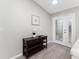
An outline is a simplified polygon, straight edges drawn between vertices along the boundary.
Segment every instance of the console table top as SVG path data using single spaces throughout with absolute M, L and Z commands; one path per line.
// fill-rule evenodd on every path
M 46 37 L 48 36 L 41 35 L 39 36 L 34 37 L 22 38 L 26 41 L 33 40 L 45 37 Z

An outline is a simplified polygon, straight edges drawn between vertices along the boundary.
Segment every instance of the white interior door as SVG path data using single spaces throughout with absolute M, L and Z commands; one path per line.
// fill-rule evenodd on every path
M 62 16 L 54 17 L 53 20 L 53 36 L 54 42 L 65 45 L 66 46 L 71 47 L 76 39 L 76 37 L 75 39 L 76 35 L 75 28 L 76 30 L 75 23 L 75 15 L 74 14 L 71 14 Z
M 64 45 L 69 46 L 71 45 L 71 35 L 73 34 L 69 34 L 69 29 L 70 29 L 71 33 L 72 32 L 70 28 L 69 27 L 69 22 L 70 23 L 72 22 L 70 21 L 72 20 L 67 17 L 63 17 L 63 39 Z M 70 25 L 71 26 L 73 25 L 70 24 Z

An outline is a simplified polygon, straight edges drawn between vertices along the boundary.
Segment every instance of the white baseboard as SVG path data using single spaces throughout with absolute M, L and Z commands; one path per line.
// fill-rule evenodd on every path
M 19 54 L 10 58 L 11 59 L 15 59 L 23 55 L 22 54 L 22 53 Z
M 53 43 L 53 41 L 49 41 L 46 43 Z

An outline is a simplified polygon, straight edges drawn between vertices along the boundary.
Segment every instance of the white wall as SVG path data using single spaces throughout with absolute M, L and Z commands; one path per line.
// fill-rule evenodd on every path
M 76 38 L 78 38 L 79 36 L 79 7 L 75 7 L 75 8 L 68 9 L 54 14 L 52 14 L 52 18 L 58 16 L 67 14 L 74 13 L 75 13 L 75 18 L 76 26 L 75 31 L 76 29 Z
M 39 30 L 37 31 L 41 33 L 38 33 L 38 34 L 42 33 L 43 34 L 48 35 L 48 39 L 50 42 L 51 38 L 51 26 L 50 28 L 51 24 L 50 15 L 48 14 L 38 6 L 31 0 L 0 0 L 0 59 L 8 59 L 13 56 L 18 55 L 16 54 L 22 53 L 22 38 L 31 36 L 32 34 L 32 29 L 34 28 L 41 29 L 41 31 Z M 31 15 L 36 15 L 40 17 L 40 26 L 32 26 L 31 23 Z

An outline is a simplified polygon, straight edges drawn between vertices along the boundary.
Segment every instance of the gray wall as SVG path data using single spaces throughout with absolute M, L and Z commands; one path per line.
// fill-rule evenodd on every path
M 51 18 L 49 14 L 48 14 L 38 6 L 31 0 L 0 0 L 0 59 L 8 59 L 13 56 L 18 55 L 16 54 L 22 53 L 22 38 L 32 36 L 32 29 L 37 28 L 38 30 L 38 34 L 41 34 L 48 35 L 48 40 L 51 41 L 51 20 L 50 20 Z M 32 26 L 31 23 L 31 15 L 36 15 L 40 17 L 40 26 Z
M 75 13 L 76 15 L 76 20 L 75 18 L 76 24 L 76 29 L 75 27 L 76 31 L 76 38 L 78 38 L 79 36 L 79 7 L 75 7 L 75 8 L 68 9 L 54 14 L 52 14 L 52 17 L 56 16 L 61 15 L 72 13 Z

